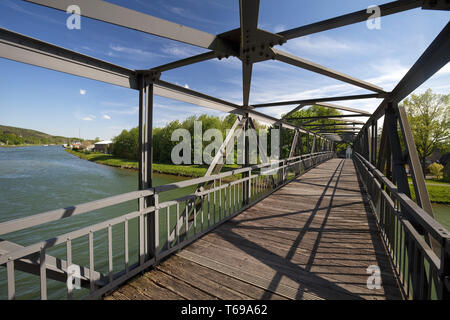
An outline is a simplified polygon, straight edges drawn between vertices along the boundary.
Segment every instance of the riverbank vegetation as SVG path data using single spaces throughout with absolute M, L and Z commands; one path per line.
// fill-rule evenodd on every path
M 94 162 L 105 165 L 126 169 L 138 170 L 139 165 L 138 161 L 121 158 L 112 155 L 94 152 L 89 152 L 77 151 L 69 149 L 66 149 L 66 151 L 77 157 Z M 201 177 L 205 175 L 208 167 L 207 165 L 177 165 L 169 164 L 153 163 L 152 167 L 154 172 L 158 173 L 189 177 Z M 238 165 L 225 165 L 222 171 L 226 171 L 238 168 Z
M 71 140 L 80 140 L 76 138 L 70 138 L 59 136 L 55 136 L 38 131 L 34 130 L 0 125 L 0 146 L 6 147 L 15 146 L 30 146 L 34 145 L 55 144 L 69 144 Z

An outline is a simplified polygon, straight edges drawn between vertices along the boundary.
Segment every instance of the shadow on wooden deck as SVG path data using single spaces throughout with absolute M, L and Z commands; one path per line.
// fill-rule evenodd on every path
M 133 279 L 105 299 L 401 299 L 401 295 L 367 200 L 351 160 L 332 159 L 311 170 L 179 252 L 164 261 L 153 269 Z M 367 286 L 369 264 L 380 267 L 382 285 L 380 289 L 370 290 Z

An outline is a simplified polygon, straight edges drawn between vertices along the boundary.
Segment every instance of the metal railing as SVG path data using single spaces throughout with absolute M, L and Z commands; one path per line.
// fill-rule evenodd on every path
M 82 298 L 93 299 L 98 298 L 175 251 L 182 248 L 259 201 L 314 166 L 333 157 L 333 152 L 320 152 L 238 169 L 200 178 L 183 181 L 118 195 L 64 209 L 60 209 L 6 222 L 0 224 L 0 235 L 31 228 L 42 224 L 67 218 L 137 199 L 141 201 L 152 200 L 152 205 L 132 212 L 24 247 L 8 242 L 10 249 L 0 255 L 0 266 L 6 267 L 8 294 L 8 299 L 15 299 L 17 295 L 16 290 L 15 269 L 38 275 L 40 279 L 40 299 L 47 299 L 47 282 L 49 278 L 63 282 L 68 278 L 68 266 L 75 265 L 80 267 L 80 276 L 81 286 L 89 291 Z M 94 250 L 94 233 L 101 231 L 107 232 L 106 240 L 107 272 L 102 272 L 96 268 L 98 250 Z M 123 244 L 120 248 L 124 266 L 120 271 L 114 272 L 114 264 L 113 251 L 119 248 L 113 248 L 113 228 L 123 230 Z M 78 239 L 88 237 L 83 251 L 89 258 L 88 266 L 84 267 L 74 261 L 72 243 Z M 169 201 L 158 202 L 160 194 L 173 190 L 205 184 L 209 187 L 197 188 L 195 192 Z M 130 225 L 133 221 L 138 230 L 138 258 L 136 263 L 131 263 L 129 237 Z M 58 245 L 65 246 L 64 250 L 65 259 L 48 255 L 48 250 Z M 73 299 L 73 293 L 68 286 L 67 299 Z M 154 224 L 152 228 L 147 227 L 152 219 Z M 148 243 L 154 243 L 152 248 Z
M 450 269 L 450 233 L 405 194 L 399 192 L 397 186 L 361 155 L 355 152 L 353 159 L 358 172 L 370 198 L 370 204 L 376 215 L 377 224 L 394 267 L 397 277 L 406 299 L 449 299 L 450 287 L 449 283 Z M 436 241 L 431 241 L 431 237 Z

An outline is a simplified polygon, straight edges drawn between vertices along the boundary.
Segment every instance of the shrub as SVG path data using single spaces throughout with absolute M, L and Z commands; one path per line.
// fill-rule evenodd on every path
M 444 167 L 443 165 L 436 163 L 432 163 L 428 168 L 430 173 L 433 175 L 439 180 L 442 175 Z

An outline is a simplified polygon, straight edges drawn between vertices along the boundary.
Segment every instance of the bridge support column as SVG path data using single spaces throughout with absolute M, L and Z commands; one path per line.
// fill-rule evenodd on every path
M 153 117 L 153 79 L 145 76 L 141 75 L 139 81 L 139 149 L 140 153 L 139 162 L 139 190 L 147 189 L 152 187 L 152 172 L 153 152 L 152 139 Z M 147 260 L 156 255 L 159 244 L 159 232 L 158 215 L 156 211 L 155 214 L 145 215 L 139 216 L 139 263 L 142 264 Z M 139 210 L 141 211 L 150 206 L 154 205 L 157 200 L 157 195 L 139 199 Z
M 244 148 L 243 152 L 244 152 L 243 158 L 244 160 L 243 167 L 248 167 L 250 163 L 249 146 L 249 138 L 248 134 L 249 134 L 250 119 L 248 113 L 246 113 L 244 117 L 245 121 L 242 134 L 243 134 L 242 139 L 244 139 L 243 144 L 244 142 Z M 250 200 L 250 189 L 251 185 L 250 180 L 246 180 L 248 181 L 243 182 L 242 195 L 243 205 L 245 205 L 249 204 Z M 247 178 L 251 176 L 251 172 L 245 172 L 247 173 L 243 173 L 243 178 Z
M 377 154 L 377 120 L 376 120 L 372 123 L 371 130 L 371 162 L 374 166 L 376 164 Z

